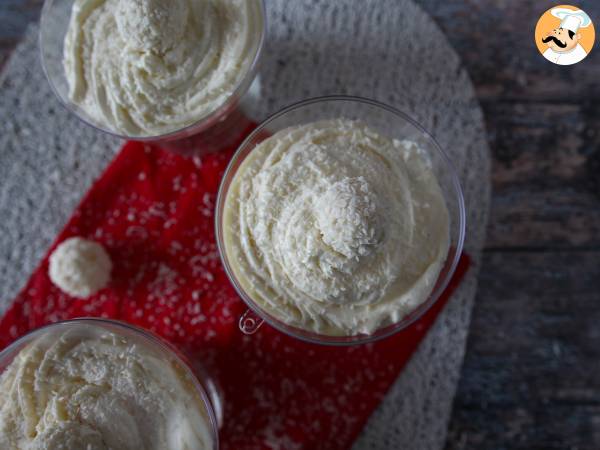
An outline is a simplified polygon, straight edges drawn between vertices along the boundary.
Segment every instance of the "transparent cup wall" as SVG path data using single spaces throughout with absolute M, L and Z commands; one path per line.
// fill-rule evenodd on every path
M 254 49 L 254 58 L 245 75 L 233 93 L 221 107 L 204 117 L 199 117 L 197 122 L 186 127 L 166 134 L 154 136 L 131 136 L 121 134 L 98 123 L 81 108 L 69 99 L 69 91 L 63 65 L 63 46 L 69 23 L 74 0 L 45 0 L 41 15 L 39 40 L 43 68 L 52 89 L 63 105 L 85 123 L 100 131 L 120 138 L 148 142 L 177 153 L 197 156 L 208 152 L 217 151 L 227 148 L 241 139 L 252 123 L 246 112 L 246 105 L 260 101 L 260 81 L 257 75 L 258 65 L 265 38 L 266 21 L 264 0 L 255 0 L 259 3 L 261 15 L 261 24 Z
M 364 98 L 341 96 L 333 96 L 307 100 L 286 108 L 265 121 L 243 142 L 232 159 L 222 181 L 217 202 L 216 223 L 216 233 L 219 250 L 225 269 L 232 284 L 250 309 L 240 319 L 240 329 L 247 334 L 255 333 L 264 321 L 286 334 L 299 339 L 315 343 L 329 345 L 350 345 L 375 341 L 389 336 L 405 328 L 416 320 L 433 305 L 443 292 L 455 271 L 463 247 L 465 231 L 465 213 L 463 196 L 458 178 L 450 160 L 431 135 L 421 126 L 407 115 L 389 106 Z M 284 323 L 261 308 L 243 288 L 237 279 L 229 263 L 223 240 L 223 209 L 228 190 L 237 171 L 248 154 L 261 142 L 269 136 L 288 127 L 339 117 L 362 121 L 389 138 L 402 140 L 407 139 L 417 142 L 427 153 L 431 161 L 432 169 L 438 180 L 449 211 L 451 248 L 434 288 L 428 299 L 400 322 L 384 327 L 369 335 L 364 335 L 337 337 L 315 334 Z
M 180 372 L 184 374 L 191 383 L 191 390 L 190 395 L 195 395 L 206 411 L 212 428 L 211 438 L 214 443 L 212 450 L 218 450 L 219 446 L 218 437 L 218 430 L 222 422 L 222 406 L 219 393 L 216 386 L 203 367 L 197 363 L 190 363 L 185 356 L 167 342 L 149 332 L 122 322 L 102 319 L 90 319 L 86 318 L 60 322 L 35 330 L 16 341 L 0 353 L 0 375 L 4 372 L 21 350 L 39 338 L 53 340 L 57 339 L 66 332 L 89 332 L 90 328 L 113 333 L 139 346 L 147 349 L 165 361 L 175 365 Z

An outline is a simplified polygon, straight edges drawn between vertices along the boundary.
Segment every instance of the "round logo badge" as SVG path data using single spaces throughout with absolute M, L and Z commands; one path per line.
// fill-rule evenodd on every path
M 595 40 L 595 29 L 591 19 L 584 11 L 574 6 L 566 5 L 559 5 L 548 10 L 542 15 L 537 24 L 535 31 L 535 42 L 540 53 L 549 61 L 558 65 L 571 65 L 582 61 L 592 50 Z

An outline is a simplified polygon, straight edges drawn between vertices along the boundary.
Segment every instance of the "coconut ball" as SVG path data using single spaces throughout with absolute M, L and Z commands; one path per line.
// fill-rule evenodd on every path
M 156 51 L 163 53 L 175 47 L 182 38 L 185 32 L 189 13 L 189 3 L 185 0 L 120 0 L 117 4 L 115 16 L 118 30 L 127 43 L 134 48 L 145 51 Z
M 64 292 L 74 297 L 81 298 L 86 298 L 94 294 L 108 285 L 112 266 L 111 258 L 101 244 L 78 237 L 72 237 L 58 245 L 49 258 L 49 276 L 51 281 Z

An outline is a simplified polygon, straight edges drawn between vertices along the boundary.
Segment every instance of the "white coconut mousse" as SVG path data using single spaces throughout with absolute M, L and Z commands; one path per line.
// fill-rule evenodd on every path
M 0 377 L 0 448 L 19 450 L 213 450 L 213 441 L 211 423 L 203 403 L 194 392 L 191 382 L 181 369 L 150 348 L 107 331 L 89 327 L 81 329 L 43 335 L 22 349 Z
M 289 128 L 276 133 L 253 149 L 235 174 L 225 200 L 223 229 L 225 251 L 236 278 L 255 303 L 278 320 L 315 333 L 341 336 L 373 333 L 379 328 L 399 321 L 427 299 L 434 286 L 449 251 L 449 216 L 442 192 L 424 152 L 414 142 L 390 140 L 361 123 L 341 119 L 320 122 Z
M 255 0 L 75 0 L 64 46 L 64 68 L 69 87 L 69 98 L 102 127 L 127 136 L 155 136 L 171 132 L 192 124 L 221 107 L 230 97 L 247 74 L 256 55 L 264 26 L 260 2 Z

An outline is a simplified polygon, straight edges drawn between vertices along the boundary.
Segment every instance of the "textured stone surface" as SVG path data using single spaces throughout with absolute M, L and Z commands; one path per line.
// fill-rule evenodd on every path
M 385 400 L 376 412 L 356 445 L 355 449 L 438 449 L 443 447 L 449 415 L 463 356 L 489 205 L 489 159 L 482 116 L 467 74 L 437 26 L 410 0 L 337 1 L 333 2 L 272 0 L 267 2 L 269 14 L 269 34 L 261 69 L 264 99 L 253 111 L 257 118 L 261 118 L 287 104 L 307 97 L 328 94 L 350 94 L 374 98 L 393 105 L 412 115 L 431 131 L 450 156 L 460 175 L 468 210 L 468 236 L 466 247 L 475 260 L 475 266 Z M 52 95 L 39 66 L 36 44 L 36 28 L 32 28 L 7 65 L 0 81 L 0 115 L 5 118 L 0 125 L 0 210 L 3 216 L 0 230 L 0 312 L 7 306 L 88 187 L 118 149 L 119 142 L 99 134 L 67 114 Z

